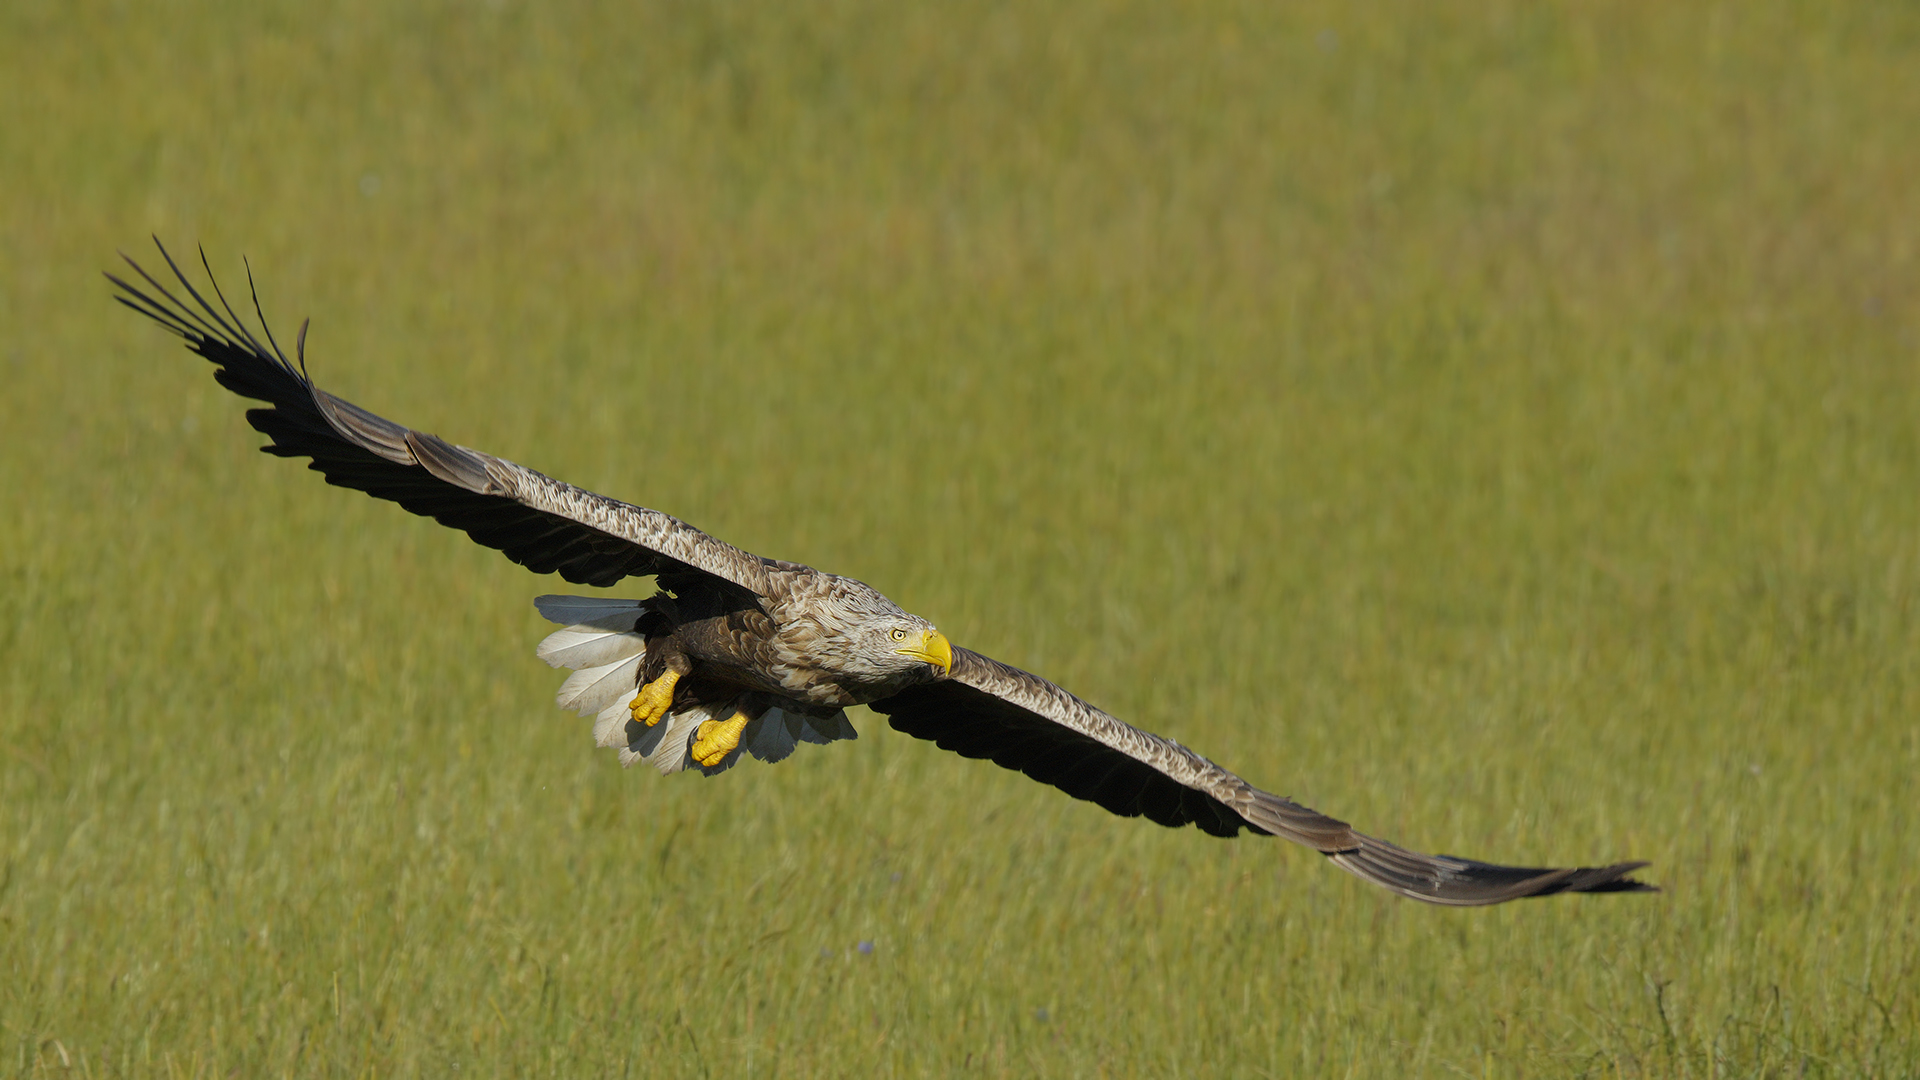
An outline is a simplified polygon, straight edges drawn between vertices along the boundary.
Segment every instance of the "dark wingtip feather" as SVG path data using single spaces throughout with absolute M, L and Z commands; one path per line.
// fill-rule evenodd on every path
M 1658 886 L 1629 877 L 1632 872 L 1650 865 L 1646 860 L 1625 862 L 1598 868 L 1581 868 L 1564 891 L 1586 893 L 1640 892 L 1657 893 L 1662 891 Z
M 282 365 L 288 365 L 287 358 L 273 337 L 269 323 L 264 314 L 261 303 L 258 290 L 251 271 L 250 261 L 243 256 L 251 298 L 263 333 L 265 334 L 273 352 Z M 303 332 L 306 324 L 303 320 Z M 204 248 L 202 252 L 204 260 Z
M 1428 856 L 1361 834 L 1353 833 L 1354 845 L 1325 853 L 1335 864 L 1363 879 L 1413 899 L 1447 906 L 1484 906 L 1518 899 L 1567 893 L 1656 892 L 1656 888 L 1628 877 L 1631 872 L 1649 864 L 1643 861 L 1622 862 L 1606 866 L 1561 868 L 1510 866 L 1451 856 Z
M 212 299 L 199 290 L 157 236 L 155 246 L 177 281 L 171 288 L 125 252 L 119 254 L 144 285 L 108 272 L 104 276 L 118 290 L 114 299 L 185 340 L 187 347 L 213 365 L 216 382 L 238 396 L 265 402 L 271 407 L 247 411 L 248 422 L 270 438 L 263 451 L 281 457 L 312 457 L 310 466 L 334 485 L 360 490 L 461 530 L 538 572 L 553 570 L 572 582 L 606 586 L 626 577 L 687 568 L 664 555 L 562 515 L 533 510 L 508 495 L 494 493 L 486 457 L 387 420 L 316 388 L 307 371 L 304 349 L 310 322 L 302 320 L 293 360 L 284 355 L 269 327 L 249 264 L 248 285 L 264 344 L 224 295 L 203 248 L 199 257 L 209 280 Z

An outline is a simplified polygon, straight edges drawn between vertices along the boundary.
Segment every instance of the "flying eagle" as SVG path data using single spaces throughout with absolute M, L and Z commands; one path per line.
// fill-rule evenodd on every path
M 777 762 L 798 746 L 856 737 L 843 709 L 861 704 L 887 716 L 893 728 L 971 758 L 986 758 L 1118 814 L 1230 838 L 1243 829 L 1307 845 L 1363 879 L 1412 899 L 1468 907 L 1556 893 L 1654 891 L 1628 875 L 1645 862 L 1569 868 L 1518 867 L 1413 852 L 1355 831 L 1346 823 L 1262 790 L 1177 743 L 1128 725 L 1039 677 L 950 643 L 940 630 L 859 581 L 743 551 L 659 511 L 600 496 L 507 461 L 386 420 L 317 388 L 306 373 L 303 322 L 293 363 L 280 350 L 253 295 L 263 344 L 210 280 L 216 308 L 160 248 L 188 303 L 127 257 L 150 291 L 110 274 L 118 301 L 156 321 L 216 367 L 215 380 L 236 395 L 269 403 L 245 414 L 273 455 L 304 458 L 332 484 L 362 491 L 461 530 L 530 570 L 601 588 L 632 576 L 656 578 L 657 592 L 641 602 L 548 595 L 535 601 L 542 615 L 565 626 L 541 643 L 537 654 L 553 666 L 576 669 L 560 690 L 558 704 L 594 716 L 597 745 L 618 748 L 623 765 L 645 760 L 667 774 L 689 768 L 717 774 L 748 755 Z

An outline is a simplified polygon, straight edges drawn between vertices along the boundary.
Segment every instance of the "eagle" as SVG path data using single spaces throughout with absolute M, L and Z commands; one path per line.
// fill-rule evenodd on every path
M 605 588 L 632 576 L 655 578 L 655 592 L 643 601 L 546 595 L 535 601 L 542 616 L 563 626 L 538 645 L 538 657 L 569 670 L 558 704 L 595 717 L 594 739 L 629 765 L 644 760 L 662 772 L 722 773 L 744 757 L 778 762 L 798 747 L 856 737 L 844 710 L 859 704 L 885 716 L 893 728 L 969 758 L 984 758 L 1120 815 L 1231 838 L 1243 830 L 1304 844 L 1358 877 L 1402 896 L 1440 905 L 1477 906 L 1551 894 L 1658 891 L 1630 876 L 1644 861 L 1589 867 L 1520 867 L 1406 850 L 1251 783 L 1178 743 L 1129 725 L 1036 675 L 950 643 L 945 633 L 860 581 L 741 550 L 663 512 L 586 491 L 512 462 L 397 424 L 318 388 L 307 373 L 303 321 L 291 362 L 271 334 L 248 268 L 257 335 L 223 295 L 202 249 L 211 303 L 155 238 L 181 296 L 122 252 L 142 286 L 108 272 L 117 301 L 152 319 L 213 365 L 217 383 L 239 396 L 268 404 L 245 413 L 272 455 L 304 459 L 331 484 L 365 492 L 456 529 L 536 573 L 557 573 L 568 582 Z

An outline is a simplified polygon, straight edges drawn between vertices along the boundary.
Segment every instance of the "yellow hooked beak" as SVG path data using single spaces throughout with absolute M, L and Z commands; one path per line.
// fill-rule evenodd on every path
M 951 674 L 952 652 L 950 641 L 936 629 L 929 628 L 922 633 L 919 641 L 894 650 L 899 654 L 937 666 L 943 676 Z

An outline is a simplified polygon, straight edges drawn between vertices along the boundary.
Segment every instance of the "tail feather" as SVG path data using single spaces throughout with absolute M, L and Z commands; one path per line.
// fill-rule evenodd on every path
M 594 731 L 595 745 L 599 748 L 625 747 L 631 740 L 626 730 L 627 725 L 633 722 L 628 701 L 617 699 L 596 716 Z
M 823 717 L 802 714 L 798 715 L 799 727 L 794 733 L 798 741 L 822 745 L 835 741 L 857 739 L 857 732 L 843 710 L 836 710 L 832 715 Z
M 537 597 L 535 603 L 537 610 L 549 621 L 563 625 L 576 624 L 598 625 L 605 621 L 616 621 L 622 617 L 627 619 L 626 625 L 618 629 L 633 630 L 633 623 L 643 612 L 644 602 L 635 600 L 550 594 Z
M 647 648 L 644 636 L 632 631 L 614 631 L 578 623 L 550 634 L 537 646 L 536 655 L 551 666 L 578 669 L 600 666 L 643 654 Z
M 583 716 L 594 715 L 623 698 L 630 701 L 637 688 L 639 669 L 644 653 L 611 663 L 576 671 L 566 679 L 556 697 L 556 703 L 562 708 L 571 709 Z
M 712 710 L 696 706 L 674 711 L 658 723 L 643 730 L 620 754 L 621 764 L 630 766 L 644 759 L 664 776 L 683 771 L 692 762 L 690 747 L 699 724 L 712 719 Z
M 754 757 L 764 762 L 771 763 L 780 761 L 791 755 L 797 745 L 796 737 L 789 727 L 789 716 L 783 709 L 773 708 L 750 725 L 742 740 L 743 744 Z

